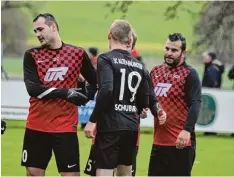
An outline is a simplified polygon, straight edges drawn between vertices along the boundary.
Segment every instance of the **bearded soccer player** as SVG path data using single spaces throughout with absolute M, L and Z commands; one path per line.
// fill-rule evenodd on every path
M 150 74 L 156 96 L 161 106 L 167 114 L 167 119 L 166 124 L 159 126 L 159 122 L 155 118 L 155 129 L 154 138 L 148 172 L 148 176 L 190 176 L 195 157 L 195 133 L 194 131 L 196 122 L 199 114 L 201 103 L 201 86 L 198 74 L 195 69 L 188 65 L 185 60 L 186 52 L 186 39 L 179 33 L 175 33 L 169 35 L 165 45 L 164 64 L 154 67 Z
M 39 14 L 33 21 L 34 31 L 42 46 L 26 50 L 24 57 L 24 80 L 30 99 L 30 105 L 23 145 L 22 160 L 21 164 L 26 167 L 26 176 L 44 176 L 48 164 L 52 155 L 52 151 L 54 152 L 58 170 L 62 176 L 79 176 L 80 169 L 79 158 L 79 147 L 77 134 L 78 114 L 77 106 L 86 104 L 89 98 L 85 95 L 79 92 L 77 88 L 78 79 L 80 74 L 89 82 L 94 90 L 96 89 L 96 73 L 86 53 L 83 48 L 78 47 L 62 42 L 59 33 L 59 27 L 53 15 L 47 13 L 45 14 Z
M 143 108 L 148 107 L 148 86 L 143 65 L 132 57 L 128 49 L 132 46 L 133 39 L 132 36 L 132 27 L 126 20 L 116 20 L 111 26 L 108 36 L 110 50 L 112 51 L 99 55 L 98 59 L 97 70 L 99 91 L 97 96 L 95 108 L 85 129 L 86 136 L 92 138 L 96 126 L 97 132 L 95 142 L 94 144 L 96 152 L 96 160 L 95 164 L 97 169 L 95 174 L 98 176 L 113 176 L 113 169 L 117 167 L 117 175 L 122 176 L 131 176 L 132 166 L 132 161 L 135 154 L 136 145 L 138 133 L 138 124 L 139 118 L 138 114 Z

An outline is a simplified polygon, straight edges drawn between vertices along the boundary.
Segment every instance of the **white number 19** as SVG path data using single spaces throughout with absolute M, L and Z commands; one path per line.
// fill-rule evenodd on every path
M 129 73 L 128 78 L 128 88 L 132 93 L 132 98 L 131 96 L 130 102 L 133 102 L 135 98 L 135 95 L 142 79 L 141 75 L 137 72 L 135 71 L 133 71 Z M 125 81 L 126 73 L 126 69 L 122 68 L 123 69 L 120 69 L 121 74 L 122 72 L 121 78 L 121 82 L 120 91 L 119 100 L 123 100 L 124 93 L 125 87 Z M 132 88 L 132 80 L 135 75 L 137 78 L 137 83 L 134 88 L 133 86 Z

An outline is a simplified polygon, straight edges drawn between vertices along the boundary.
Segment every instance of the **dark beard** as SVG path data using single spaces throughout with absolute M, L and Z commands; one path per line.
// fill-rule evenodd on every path
M 173 63 L 168 63 L 166 60 L 167 57 L 164 55 L 164 60 L 167 65 L 171 67 L 176 67 L 179 63 L 181 60 L 182 53 L 181 52 L 180 56 L 174 59 L 173 58 Z

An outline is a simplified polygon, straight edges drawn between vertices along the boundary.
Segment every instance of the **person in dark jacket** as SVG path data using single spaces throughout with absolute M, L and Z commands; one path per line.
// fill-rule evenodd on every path
M 234 81 L 234 66 L 234 64 L 230 70 L 229 69 L 228 77 L 229 79 Z M 234 137 L 234 133 L 230 135 L 232 136 L 233 137 Z M 234 88 L 234 82 L 233 83 L 233 90 Z
M 228 74 L 228 77 L 229 79 L 234 81 L 234 65 L 233 65 Z M 233 85 L 233 90 L 234 88 L 234 83 Z
M 204 73 L 202 81 L 202 87 L 215 88 L 221 88 L 222 80 L 222 75 L 224 72 L 224 66 L 221 62 L 221 61 L 217 59 L 216 54 L 212 52 L 204 52 L 203 54 L 203 58 L 202 60 L 205 66 L 204 71 Z M 212 132 L 205 132 L 204 135 L 215 135 L 218 133 Z
M 222 74 L 223 74 L 225 69 L 224 66 L 218 58 L 217 60 L 216 54 L 212 52 L 207 52 L 203 53 L 203 58 L 202 60 L 205 66 L 204 73 L 202 81 L 202 85 L 203 87 L 216 88 L 221 88 L 222 82 Z

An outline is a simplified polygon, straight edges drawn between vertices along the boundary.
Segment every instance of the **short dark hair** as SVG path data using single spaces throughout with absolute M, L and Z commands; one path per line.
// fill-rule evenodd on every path
M 209 52 L 208 54 L 211 58 L 212 60 L 216 59 L 216 54 L 213 52 Z
M 88 47 L 88 51 L 94 56 L 97 56 L 98 54 L 98 48 L 94 47 L 90 47 L 89 49 Z
M 45 18 L 45 24 L 49 26 L 51 26 L 53 22 L 54 24 L 55 22 L 58 32 L 59 30 L 58 24 L 55 18 L 52 14 L 48 13 L 43 13 L 45 14 L 40 14 L 36 16 L 33 20 L 33 22 L 36 22 L 37 21 L 39 17 L 41 17 Z
M 183 37 L 181 33 L 172 33 L 174 34 L 169 34 L 168 39 L 171 41 L 181 41 L 182 45 L 181 47 L 182 51 L 185 51 L 186 49 L 186 41 L 185 37 Z

